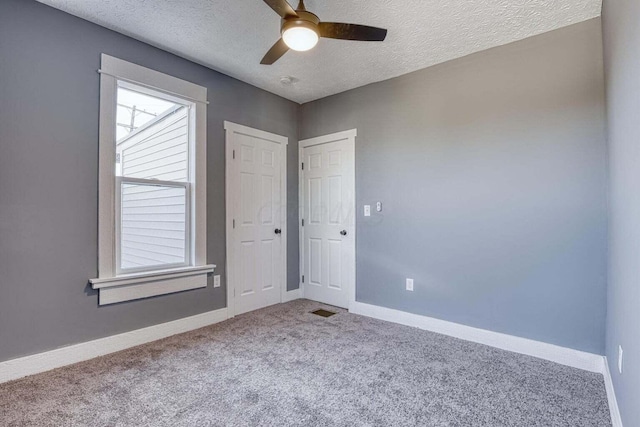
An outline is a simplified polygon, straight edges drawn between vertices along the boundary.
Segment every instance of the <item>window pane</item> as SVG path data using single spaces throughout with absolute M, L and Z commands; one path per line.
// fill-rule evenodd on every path
M 117 94 L 117 140 L 119 140 L 138 128 L 144 125 L 171 108 L 175 107 L 175 103 L 120 87 Z
M 186 227 L 186 188 L 144 184 L 137 184 L 123 182 L 121 188 L 121 215 L 120 266 L 121 270 L 136 269 L 146 269 L 157 266 L 159 268 L 186 263 L 185 250 L 187 242 L 185 237 Z
M 187 182 L 189 177 L 188 168 L 189 111 L 188 107 L 126 89 L 118 88 L 118 138 L 116 146 L 116 175 L 137 178 Z

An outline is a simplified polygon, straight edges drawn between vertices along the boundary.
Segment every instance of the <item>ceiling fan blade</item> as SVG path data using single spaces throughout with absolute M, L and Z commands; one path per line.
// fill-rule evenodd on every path
M 380 28 L 362 25 L 341 23 L 321 22 L 319 25 L 320 36 L 327 38 L 363 41 L 382 41 L 386 38 L 387 30 Z
M 285 43 L 283 39 L 281 38 L 274 44 L 261 61 L 261 64 L 266 65 L 270 65 L 274 63 L 286 53 L 290 49 Z
M 286 0 L 263 0 L 268 5 L 279 15 L 283 18 L 290 16 L 296 17 L 298 16 L 296 12 Z

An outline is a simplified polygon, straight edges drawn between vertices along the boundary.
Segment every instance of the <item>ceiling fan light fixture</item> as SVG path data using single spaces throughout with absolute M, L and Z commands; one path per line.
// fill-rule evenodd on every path
M 294 10 L 287 0 L 263 0 L 269 7 L 281 17 L 281 37 L 268 51 L 260 63 L 264 65 L 271 65 L 279 59 L 290 50 L 299 51 L 307 51 L 316 46 L 320 37 L 333 39 L 357 41 L 384 41 L 387 34 L 386 29 L 363 25 L 335 22 L 322 22 L 314 13 L 307 11 L 303 0 L 299 0 L 298 7 Z
M 309 26 L 305 25 L 297 25 L 295 26 L 291 26 L 285 29 L 282 33 L 282 38 L 287 46 L 291 49 L 297 51 L 307 51 L 315 47 L 319 40 L 319 36 L 317 32 Z

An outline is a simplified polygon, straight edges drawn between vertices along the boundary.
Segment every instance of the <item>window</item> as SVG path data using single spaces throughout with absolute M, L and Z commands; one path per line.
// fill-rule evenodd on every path
M 205 242 L 206 230 L 205 216 L 206 212 L 206 88 L 103 54 L 101 73 L 99 186 L 99 278 L 89 280 L 95 289 L 99 289 L 101 305 L 207 286 L 207 276 L 215 266 L 206 264 Z
M 190 252 L 189 247 L 190 185 L 189 166 L 191 157 L 189 148 L 191 104 L 174 103 L 158 96 L 152 96 L 141 87 L 121 83 L 117 89 L 116 144 L 115 168 L 116 172 L 116 201 L 115 205 L 116 219 L 116 268 L 118 274 L 129 272 L 146 271 L 190 265 Z

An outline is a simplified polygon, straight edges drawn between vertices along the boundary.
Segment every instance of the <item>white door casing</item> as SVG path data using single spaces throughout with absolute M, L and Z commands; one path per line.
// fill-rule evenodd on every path
M 300 175 L 299 186 L 300 210 L 300 255 L 301 287 L 304 298 L 344 308 L 348 308 L 355 299 L 355 245 L 356 241 L 355 212 L 355 140 L 357 130 L 347 131 L 305 140 L 299 142 Z
M 226 148 L 227 274 L 227 305 L 230 317 L 239 314 L 282 302 L 286 291 L 286 150 L 288 138 L 225 121 Z

